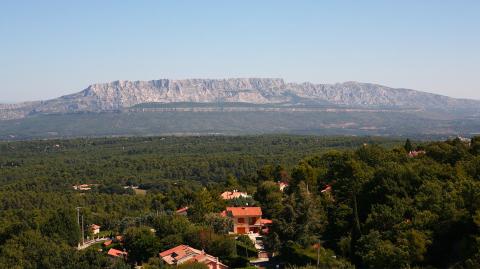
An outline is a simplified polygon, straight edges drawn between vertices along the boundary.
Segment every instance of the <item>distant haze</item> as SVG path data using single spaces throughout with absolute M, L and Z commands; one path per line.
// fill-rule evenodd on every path
M 288 82 L 332 83 L 350 81 L 375 83 L 396 88 L 407 88 L 441 94 L 453 97 L 480 99 L 480 84 L 477 79 L 480 68 L 480 1 L 316 1 L 247 0 L 243 1 L 93 1 L 5 1 L 0 7 L 0 55 L 0 99 L 12 102 L 49 99 L 77 92 L 94 83 L 122 80 L 138 80 L 199 78 L 264 77 L 282 77 Z

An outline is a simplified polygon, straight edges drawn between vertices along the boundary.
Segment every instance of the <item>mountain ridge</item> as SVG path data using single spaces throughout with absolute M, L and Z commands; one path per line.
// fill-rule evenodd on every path
M 36 101 L 13 104 L 0 104 L 0 119 L 6 120 L 23 118 L 38 114 L 92 112 L 102 112 L 120 110 L 144 103 L 172 103 L 181 102 L 204 103 L 224 103 L 239 102 L 255 104 L 318 104 L 336 106 L 373 108 L 374 107 L 410 108 L 418 108 L 430 110 L 458 111 L 474 115 L 480 111 L 480 101 L 468 99 L 459 99 L 436 94 L 408 89 L 387 87 L 379 84 L 350 81 L 332 84 L 316 84 L 308 82 L 298 83 L 286 82 L 280 78 L 230 78 L 228 79 L 184 79 L 178 80 L 164 79 L 144 81 L 138 81 L 118 80 L 113 82 L 92 84 L 83 90 L 79 92 L 44 101 Z

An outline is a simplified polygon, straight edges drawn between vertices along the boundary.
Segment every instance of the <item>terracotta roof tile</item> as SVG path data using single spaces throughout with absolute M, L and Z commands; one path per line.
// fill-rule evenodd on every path
M 260 207 L 227 207 L 226 209 L 227 213 L 232 215 L 233 217 L 244 216 L 260 216 L 262 215 L 262 211 Z
M 159 255 L 167 264 L 172 265 L 178 265 L 187 262 L 194 261 L 203 263 L 208 264 L 213 262 L 217 263 L 224 268 L 228 268 L 224 264 L 220 263 L 217 258 L 207 254 L 203 251 L 198 250 L 191 247 L 187 245 L 180 245 L 174 248 L 161 252 Z
M 108 253 L 107 254 L 111 256 L 118 257 L 124 256 L 125 254 L 125 257 L 128 253 L 123 251 L 112 248 L 108 251 Z
M 182 208 L 181 208 L 177 210 L 176 209 L 176 213 L 180 213 L 187 212 L 189 208 L 190 207 L 184 207 Z

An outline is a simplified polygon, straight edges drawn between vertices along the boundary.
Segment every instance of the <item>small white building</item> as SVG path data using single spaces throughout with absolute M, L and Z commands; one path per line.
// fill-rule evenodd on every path
M 277 183 L 278 187 L 279 186 L 280 191 L 284 192 L 283 191 L 290 185 L 286 182 L 280 181 L 278 182 Z
M 250 196 L 245 192 L 241 192 L 237 190 L 232 190 L 234 191 L 226 191 L 221 194 L 221 198 L 224 200 L 230 200 L 242 198 L 249 198 Z
M 73 189 L 76 190 L 82 191 L 91 190 L 91 185 L 89 184 L 81 184 L 79 185 L 75 185 L 74 184 Z
M 94 224 L 93 223 L 90 227 L 90 229 L 93 235 L 101 233 L 100 232 L 100 228 L 101 226 Z

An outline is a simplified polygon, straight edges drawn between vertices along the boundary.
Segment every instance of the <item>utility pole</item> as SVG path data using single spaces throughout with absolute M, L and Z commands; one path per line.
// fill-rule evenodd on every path
M 80 207 L 78 207 L 76 208 L 77 212 L 77 223 L 80 228 Z
M 316 249 L 317 247 L 317 263 L 316 268 L 319 269 L 320 265 L 320 246 L 321 248 L 320 239 L 317 244 L 315 244 Z
M 80 208 L 82 207 L 76 207 L 77 213 L 77 223 L 80 230 L 81 230 L 80 221 Z M 80 242 L 79 240 L 79 244 L 80 246 Z
M 318 247 L 317 250 L 317 268 L 319 268 L 320 262 L 320 247 Z
M 82 229 L 81 228 L 82 234 L 82 245 L 84 245 L 84 221 L 83 214 L 81 217 L 82 221 L 82 225 L 81 227 Z

